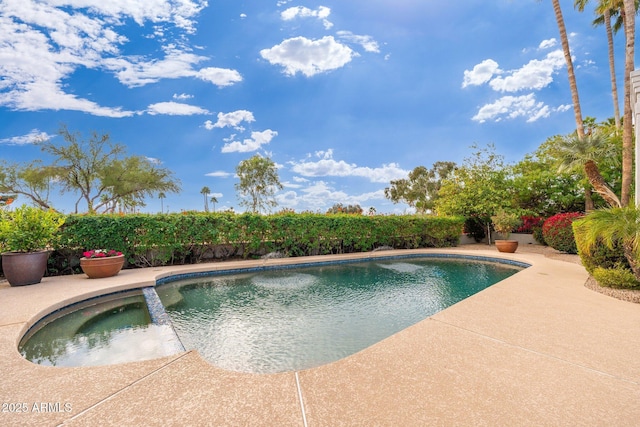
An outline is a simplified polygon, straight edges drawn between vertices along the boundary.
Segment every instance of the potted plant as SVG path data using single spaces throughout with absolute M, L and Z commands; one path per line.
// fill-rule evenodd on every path
M 520 225 L 521 221 L 519 216 L 513 212 L 508 212 L 504 210 L 501 210 L 491 217 L 493 225 L 495 231 L 501 234 L 504 239 L 500 240 L 499 239 L 495 240 L 496 247 L 500 252 L 513 253 L 517 250 L 518 245 L 518 241 L 514 240 L 508 240 L 513 229 Z
M 121 252 L 113 250 L 97 249 L 96 249 L 83 252 L 83 256 L 80 260 L 80 265 L 84 273 L 90 278 L 102 278 L 117 275 L 123 266 L 125 260 L 124 256 Z
M 40 283 L 46 271 L 50 251 L 57 241 L 59 228 L 64 223 L 65 217 L 55 212 L 24 205 L 12 211 L 0 211 L 0 247 L 8 252 L 2 252 L 2 264 L 3 274 L 11 286 L 19 286 Z

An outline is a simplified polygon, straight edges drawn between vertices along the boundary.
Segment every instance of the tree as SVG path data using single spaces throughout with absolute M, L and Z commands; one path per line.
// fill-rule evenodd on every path
M 341 202 L 333 205 L 330 209 L 327 210 L 326 214 L 340 214 L 338 213 L 347 214 L 362 215 L 363 211 L 360 205 L 356 204 L 357 205 L 352 205 L 344 206 Z
M 612 27 L 611 20 L 612 15 L 616 13 L 616 4 L 618 7 L 622 4 L 620 0 L 600 0 L 595 8 L 596 18 L 593 22 L 594 26 L 604 25 L 607 38 L 609 63 L 614 111 L 614 117 L 616 128 L 620 128 L 620 116 L 617 83 L 615 68 L 615 57 L 613 33 L 620 29 L 619 25 Z M 590 0 L 575 0 L 574 5 L 582 13 Z
M 78 193 L 78 198 L 75 204 L 75 212 L 78 213 L 80 201 L 85 201 L 88 213 L 100 211 L 114 211 L 116 206 L 134 209 L 139 206 L 144 206 L 143 198 L 158 192 L 179 192 L 179 182 L 172 176 L 172 172 L 141 156 L 124 157 L 125 147 L 121 145 L 112 143 L 108 134 L 99 135 L 94 132 L 88 140 L 82 140 L 79 134 L 70 132 L 64 125 L 59 132 L 65 142 L 59 145 L 50 140 L 40 140 L 35 143 L 45 152 L 53 156 L 53 164 L 45 165 L 38 161 L 22 165 L 1 165 L 0 170 L 0 191 L 25 195 L 42 208 L 51 208 L 48 198 L 49 189 L 56 186 L 63 192 Z
M 631 100 L 631 84 L 630 75 L 635 67 L 635 18 L 638 8 L 636 0 L 623 0 L 623 17 L 626 43 L 625 48 L 624 89 L 623 130 L 622 179 L 621 202 L 622 206 L 628 206 L 631 198 L 631 188 L 633 181 L 633 159 L 634 155 L 633 124 L 633 114 Z
M 43 209 L 50 209 L 52 208 L 49 198 L 50 191 L 54 184 L 54 174 L 50 167 L 43 166 L 41 161 L 37 160 L 26 164 L 9 164 L 3 161 L 0 165 L 0 192 L 24 196 L 31 200 L 35 205 Z
M 215 213 L 215 204 L 218 203 L 218 199 L 214 196 L 213 195 L 210 199 L 210 200 L 213 205 L 213 210 Z
M 571 93 L 576 124 L 576 131 L 579 137 L 583 137 L 584 133 L 583 122 L 575 74 L 565 25 L 559 0 L 552 0 L 553 7 L 559 31 L 563 52 L 567 66 L 567 70 Z
M 621 23 L 624 28 L 625 38 L 625 54 L 623 110 L 622 130 L 623 128 L 622 143 L 622 178 L 620 200 L 621 206 L 627 206 L 631 198 L 631 189 L 633 181 L 634 142 L 633 137 L 633 114 L 631 102 L 631 87 L 630 74 L 635 68 L 635 19 L 640 3 L 636 0 L 600 0 L 595 13 L 609 14 L 621 18 L 613 25 L 615 31 L 621 28 Z M 577 4 L 585 3 L 589 0 L 575 0 Z M 610 65 L 612 62 L 611 55 L 612 43 L 611 41 L 610 52 Z M 554 0 L 554 8 L 558 1 Z
M 161 213 L 164 213 L 163 205 L 163 201 L 166 197 L 165 193 L 163 192 L 159 192 L 158 195 L 159 200 L 160 198 L 161 204 Z
M 575 134 L 561 140 L 557 146 L 559 162 L 559 171 L 574 170 L 578 167 L 582 167 L 587 178 L 594 189 L 611 206 L 620 207 L 621 203 L 617 196 L 601 175 L 600 171 L 596 162 L 600 159 L 613 159 L 617 158 L 614 144 L 609 144 L 606 137 L 599 132 L 596 131 L 581 137 Z
M 204 197 L 204 208 L 205 212 L 209 212 L 208 200 L 208 196 L 211 192 L 211 190 L 206 186 L 205 186 L 201 189 L 200 194 L 202 194 Z
M 434 204 L 437 199 L 442 180 L 450 176 L 454 170 L 456 165 L 452 162 L 438 161 L 433 164 L 432 168 L 428 170 L 423 166 L 418 166 L 411 171 L 407 179 L 392 180 L 389 187 L 384 190 L 385 197 L 394 203 L 405 202 L 410 206 L 416 208 L 417 213 L 423 214 L 433 210 Z
M 248 159 L 241 161 L 236 168 L 236 173 L 240 180 L 235 186 L 241 198 L 240 204 L 250 209 L 253 213 L 257 213 L 264 209 L 271 210 L 269 209 L 278 205 L 274 198 L 276 190 L 282 189 L 283 187 L 279 180 L 276 164 L 270 159 L 259 155 L 255 155 Z
M 474 145 L 470 148 L 477 150 L 470 156 L 464 159 L 463 165 L 459 167 L 447 178 L 443 180 L 435 204 L 435 210 L 438 215 L 457 215 L 477 219 L 482 225 L 488 229 L 493 215 L 500 210 L 513 211 L 517 209 L 513 195 L 513 186 L 510 168 L 505 165 L 502 156 L 495 153 L 495 147 L 491 144 L 482 149 Z
M 528 154 L 513 167 L 514 177 L 513 183 L 515 200 L 518 206 L 532 215 L 546 218 L 560 212 L 570 212 L 583 210 L 585 201 L 585 194 L 584 187 L 590 185 L 585 180 L 581 168 L 578 172 L 570 171 L 557 173 L 557 161 L 553 154 L 557 142 L 562 136 L 549 138 L 533 154 Z

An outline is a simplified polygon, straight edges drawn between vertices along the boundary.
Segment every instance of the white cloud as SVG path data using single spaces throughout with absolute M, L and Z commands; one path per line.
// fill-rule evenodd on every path
M 174 93 L 175 94 L 171 97 L 174 99 L 179 100 L 183 100 L 192 99 L 193 97 L 193 95 L 186 94 L 184 93 L 180 94 Z
M 225 143 L 221 151 L 222 153 L 243 152 L 250 152 L 258 150 L 264 145 L 268 144 L 278 133 L 269 129 L 261 132 L 251 132 L 251 139 L 245 139 L 242 141 L 232 141 Z
M 35 142 L 48 140 L 54 137 L 56 135 L 50 135 L 37 129 L 32 129 L 30 132 L 24 135 L 1 139 L 0 140 L 0 144 L 11 145 L 27 145 L 35 143 Z
M 482 85 L 490 80 L 495 74 L 499 74 L 501 71 L 497 62 L 491 59 L 487 59 L 476 65 L 471 71 L 467 70 L 464 71 L 464 77 L 462 87 Z
M 311 161 L 291 162 L 291 170 L 294 172 L 306 177 L 321 177 L 325 176 L 348 177 L 360 177 L 365 178 L 372 182 L 383 183 L 387 183 L 392 180 L 406 177 L 409 171 L 400 168 L 398 164 L 393 163 L 385 164 L 377 168 L 361 167 L 354 164 L 350 164 L 342 160 L 338 161 L 333 158 L 333 151 L 329 149 L 330 150 L 317 152 L 316 157 L 320 159 L 316 161 Z
M 380 49 L 378 44 L 371 36 L 365 35 L 356 35 L 349 31 L 338 31 L 337 34 L 339 38 L 348 42 L 355 43 L 361 45 L 367 52 L 380 53 Z
M 542 60 L 532 60 L 521 68 L 512 72 L 507 77 L 498 77 L 490 81 L 489 84 L 493 90 L 501 92 L 514 92 L 527 89 L 534 89 L 539 90 L 547 86 L 553 82 L 553 75 L 560 69 L 566 65 L 563 53 L 560 49 L 551 52 Z
M 539 45 L 539 49 L 546 49 L 554 47 L 557 45 L 557 40 L 554 38 L 550 38 L 552 39 L 543 40 Z
M 330 35 L 318 40 L 311 40 L 304 37 L 297 37 L 285 40 L 280 44 L 268 49 L 264 49 L 260 51 L 261 56 L 272 64 L 283 66 L 285 74 L 294 75 L 298 72 L 310 77 L 316 74 L 333 70 L 340 68 L 351 61 L 352 57 L 358 55 L 348 47 L 339 43 Z
M 209 67 L 198 70 L 194 69 L 194 65 L 207 59 L 206 57 L 193 54 L 177 49 L 173 46 L 167 46 L 165 50 L 165 58 L 148 60 L 140 57 L 131 58 L 121 57 L 104 60 L 104 64 L 109 70 L 114 71 L 120 82 L 130 87 L 136 87 L 158 82 L 163 79 L 173 79 L 191 77 L 212 83 L 218 86 L 223 87 L 242 81 L 242 77 L 236 70 Z
M 214 171 L 216 172 L 211 172 L 204 175 L 210 177 L 214 177 L 227 178 L 233 176 L 234 174 L 228 172 L 222 171 Z
M 473 86 L 477 86 L 489 82 L 489 86 L 494 90 L 500 92 L 516 92 L 522 90 L 539 90 L 547 86 L 553 82 L 553 75 L 566 65 L 562 50 L 555 50 L 547 54 L 545 58 L 541 60 L 535 59 L 530 61 L 521 68 L 507 72 L 499 69 L 498 63 L 491 59 L 485 60 L 475 66 L 471 71 L 465 69 L 462 87 Z
M 533 122 L 539 119 L 550 115 L 550 109 L 542 102 L 537 101 L 534 94 L 530 94 L 522 96 L 505 96 L 490 104 L 485 105 L 479 109 L 478 113 L 471 120 L 483 123 L 488 120 L 501 121 L 504 117 L 512 119 L 519 117 L 526 117 L 528 122 Z
M 281 12 L 281 16 L 282 20 L 287 21 L 293 20 L 297 18 L 316 18 L 320 19 L 323 23 L 325 29 L 329 29 L 334 25 L 326 19 L 331 15 L 331 9 L 322 5 L 318 9 L 314 10 L 301 6 L 296 7 L 291 7 Z
M 147 113 L 151 115 L 183 115 L 181 116 L 193 115 L 210 114 L 208 110 L 198 107 L 187 104 L 175 102 L 162 102 L 149 105 L 147 109 Z
M 548 86 L 553 82 L 555 73 L 566 66 L 563 51 L 556 48 L 541 59 L 533 59 L 518 69 L 507 71 L 501 70 L 494 60 L 488 59 L 475 66 L 472 71 L 465 70 L 462 87 L 481 85 L 487 83 L 492 90 L 498 92 L 540 91 Z M 477 113 L 471 120 L 483 123 L 489 120 L 495 121 L 525 117 L 527 122 L 533 122 L 550 116 L 552 112 L 565 112 L 565 105 L 553 109 L 543 102 L 537 100 L 534 93 L 520 96 L 504 96 L 479 108 Z M 555 39 L 543 40 L 539 45 L 539 49 L 546 49 L 554 47 L 557 43 Z
M 244 128 L 239 125 L 243 122 L 251 123 L 255 121 L 255 119 L 252 112 L 245 110 L 238 110 L 233 112 L 227 113 L 218 113 L 217 117 L 218 119 L 216 123 L 209 121 L 205 122 L 205 127 L 209 130 L 216 128 L 220 128 L 231 127 L 235 129 L 240 131 L 244 131 Z
M 218 68 L 212 67 L 204 68 L 195 73 L 194 76 L 202 80 L 207 81 L 221 87 L 229 86 L 242 81 L 242 77 L 239 72 L 235 70 Z
M 160 165 L 163 163 L 160 159 L 152 157 L 148 157 L 147 155 L 146 160 L 150 163 L 151 163 L 155 165 Z
M 334 189 L 329 183 L 322 181 L 314 181 L 304 188 L 281 192 L 276 195 L 276 200 L 280 206 L 293 208 L 302 207 L 307 210 L 324 212 L 336 203 L 359 205 L 366 210 L 367 206 L 381 200 L 385 200 L 383 188 L 373 192 L 351 195 L 343 191 Z
M 132 21 L 144 28 L 151 27 L 148 39 L 170 30 L 190 34 L 195 31 L 195 17 L 207 4 L 207 0 L 162 0 L 144 1 L 64 0 L 38 1 L 4 0 L 0 3 L 0 68 L 0 105 L 19 110 L 63 109 L 87 112 L 94 115 L 110 117 L 127 117 L 136 114 L 121 107 L 105 107 L 76 94 L 67 93 L 64 81 L 80 68 L 111 72 L 125 85 L 130 87 L 144 85 L 168 78 L 197 78 L 221 86 L 226 86 L 242 80 L 237 71 L 210 67 L 198 70 L 193 66 L 210 58 L 189 53 L 189 47 L 163 46 L 165 58 L 152 58 L 143 52 L 138 55 L 123 55 L 120 48 L 130 41 L 121 30 Z

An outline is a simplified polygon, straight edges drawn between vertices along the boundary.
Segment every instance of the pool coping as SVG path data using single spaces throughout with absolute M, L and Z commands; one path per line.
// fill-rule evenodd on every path
M 593 292 L 583 286 L 588 276 L 581 265 L 554 260 L 535 253 L 500 254 L 492 248 L 477 250 L 451 248 L 247 261 L 126 270 L 111 279 L 88 280 L 83 275 L 45 278 L 41 284 L 18 288 L 0 286 L 0 395 L 6 410 L 0 413 L 1 425 L 123 425 L 207 424 L 212 425 L 416 425 L 483 424 L 498 425 L 549 424 L 633 425 L 640 417 L 636 403 L 640 396 L 640 306 Z M 347 260 L 409 253 L 462 255 L 497 258 L 530 264 L 529 268 L 453 306 L 358 353 L 328 365 L 293 373 L 271 374 L 246 374 L 224 371 L 209 364 L 193 351 L 148 361 L 92 368 L 56 368 L 37 366 L 23 359 L 17 351 L 18 339 L 37 319 L 62 306 L 105 293 L 149 286 L 177 274 L 199 274 L 205 271 Z

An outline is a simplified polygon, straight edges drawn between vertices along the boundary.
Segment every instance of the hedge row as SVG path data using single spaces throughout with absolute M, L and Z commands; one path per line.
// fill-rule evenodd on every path
M 130 215 L 70 215 L 61 230 L 61 244 L 51 259 L 50 274 L 64 274 L 76 269 L 77 261 L 82 251 L 97 248 L 118 250 L 126 255 L 129 266 L 149 266 L 196 263 L 211 259 L 248 258 L 256 257 L 272 252 L 279 252 L 286 256 L 301 256 L 369 251 L 382 246 L 398 248 L 444 247 L 457 245 L 464 223 L 464 218 L 420 216 L 375 216 L 304 214 L 280 214 L 267 216 L 250 214 L 216 213 L 199 213 L 153 215 L 144 214 Z

